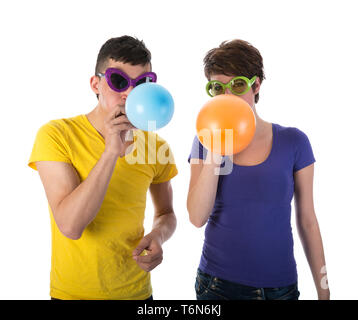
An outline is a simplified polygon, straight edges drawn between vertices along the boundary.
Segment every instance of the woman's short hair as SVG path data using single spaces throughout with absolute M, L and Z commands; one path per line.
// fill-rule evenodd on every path
M 265 78 L 263 63 L 263 59 L 259 51 L 247 41 L 236 39 L 234 40 L 222 42 L 219 47 L 209 50 L 204 59 L 204 71 L 208 81 L 213 74 L 223 74 L 229 76 L 244 76 L 250 79 L 254 76 L 257 76 L 260 80 L 260 84 Z M 255 103 L 259 102 L 259 92 L 255 96 Z M 255 90 L 255 83 L 253 86 L 253 90 Z

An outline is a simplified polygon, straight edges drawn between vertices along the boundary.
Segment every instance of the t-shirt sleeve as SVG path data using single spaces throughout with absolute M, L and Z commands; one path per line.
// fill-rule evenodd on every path
M 152 181 L 152 184 L 157 184 L 162 183 L 168 181 L 177 175 L 178 171 L 175 162 L 174 156 L 170 148 L 168 143 L 160 139 L 158 140 L 163 142 L 159 144 L 159 148 L 157 150 L 156 173 Z
M 307 166 L 310 165 L 316 161 L 313 152 L 312 147 L 308 138 L 306 134 L 298 129 L 296 129 L 295 140 L 295 155 L 293 171 L 295 172 L 302 169 Z
M 59 126 L 56 122 L 51 121 L 42 126 L 38 131 L 35 140 L 28 164 L 28 166 L 37 171 L 36 162 L 39 161 L 55 161 L 71 163 L 67 146 L 66 148 L 66 143 L 63 130 Z
M 193 141 L 191 152 L 188 158 L 188 162 L 190 163 L 191 158 L 196 159 L 204 159 L 205 161 L 207 154 L 207 149 L 204 147 L 203 146 L 197 136 L 196 135 Z

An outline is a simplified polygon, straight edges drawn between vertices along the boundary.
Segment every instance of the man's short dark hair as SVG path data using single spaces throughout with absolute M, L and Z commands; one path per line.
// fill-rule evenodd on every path
M 143 41 L 141 41 L 136 38 L 129 36 L 125 35 L 120 37 L 112 38 L 105 42 L 102 46 L 99 52 L 95 69 L 95 75 L 99 72 L 104 72 L 109 59 L 113 59 L 113 60 L 134 65 L 145 65 L 151 62 L 151 53 L 146 47 Z

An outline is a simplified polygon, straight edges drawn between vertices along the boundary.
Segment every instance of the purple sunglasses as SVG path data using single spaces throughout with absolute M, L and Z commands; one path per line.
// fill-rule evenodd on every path
M 96 75 L 101 77 L 105 77 L 108 84 L 111 89 L 117 92 L 122 92 L 127 90 L 130 86 L 134 87 L 141 84 L 149 82 L 156 82 L 158 76 L 153 72 L 148 72 L 144 73 L 135 79 L 131 79 L 126 73 L 118 69 L 114 68 L 109 68 L 103 73 L 97 73 Z

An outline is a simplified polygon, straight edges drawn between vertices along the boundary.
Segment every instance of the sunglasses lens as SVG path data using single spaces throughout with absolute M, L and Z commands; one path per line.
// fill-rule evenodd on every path
M 110 80 L 113 86 L 118 89 L 121 90 L 125 88 L 128 84 L 128 81 L 121 75 L 116 73 L 112 73 L 110 77 Z
M 214 82 L 210 84 L 208 89 L 210 94 L 213 96 L 219 95 L 224 93 L 224 89 L 222 85 L 221 84 L 217 82 Z
M 247 90 L 248 86 L 247 82 L 243 79 L 234 79 L 231 84 L 231 88 L 234 93 L 238 94 L 242 94 Z
M 150 82 L 154 82 L 152 77 L 151 76 L 147 76 L 141 79 L 136 82 L 136 86 L 142 84 Z

